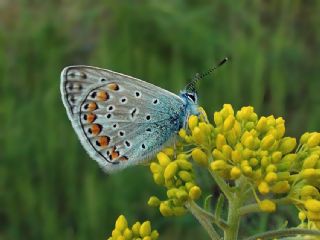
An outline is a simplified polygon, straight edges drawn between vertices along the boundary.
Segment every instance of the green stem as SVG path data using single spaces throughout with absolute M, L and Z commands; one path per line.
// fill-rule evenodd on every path
M 204 228 L 205 229 L 212 240 L 219 240 L 220 238 L 219 234 L 216 231 L 213 227 L 211 223 L 212 219 L 209 218 L 207 214 L 208 213 L 204 213 L 205 211 L 192 201 L 190 201 L 186 203 L 186 206 L 189 210 L 195 217 Z
M 224 231 L 224 239 L 227 240 L 235 240 L 237 239 L 240 222 L 240 218 L 239 209 L 241 207 L 242 201 L 240 195 L 235 193 L 232 198 L 233 199 L 229 200 L 228 218 L 227 223 L 229 227 Z
M 223 193 L 226 197 L 229 202 L 232 198 L 232 190 L 230 186 L 226 184 L 226 182 L 219 176 L 210 170 L 209 171 L 210 173 L 213 178 Z
M 211 222 L 215 224 L 222 229 L 226 229 L 228 228 L 228 224 L 223 220 L 218 218 L 210 212 L 206 211 L 194 202 L 191 202 L 190 205 L 192 205 L 192 209 L 193 208 L 198 212 L 202 214 L 204 216 Z
M 251 240 L 262 239 L 260 240 L 267 239 L 272 239 L 281 237 L 286 236 L 305 235 L 309 235 L 320 236 L 320 231 L 316 230 L 306 229 L 294 228 L 290 228 L 292 229 L 286 229 L 270 231 L 255 235 L 248 238 L 245 240 Z

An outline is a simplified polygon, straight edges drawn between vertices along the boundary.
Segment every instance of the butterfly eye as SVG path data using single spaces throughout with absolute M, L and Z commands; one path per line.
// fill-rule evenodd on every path
M 186 95 L 190 101 L 191 100 L 192 102 L 196 102 L 196 98 L 195 94 L 191 93 L 186 93 Z

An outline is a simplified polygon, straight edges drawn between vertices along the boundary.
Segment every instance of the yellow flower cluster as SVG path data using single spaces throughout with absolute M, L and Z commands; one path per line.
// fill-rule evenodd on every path
M 166 187 L 168 199 L 161 202 L 157 197 L 153 196 L 149 199 L 148 205 L 159 207 L 160 211 L 164 216 L 181 215 L 186 211 L 184 204 L 189 200 L 197 200 L 201 194 L 201 189 L 195 183 L 193 165 L 191 159 L 198 165 L 205 168 L 226 181 L 237 181 L 241 179 L 251 186 L 255 198 L 261 211 L 272 212 L 276 210 L 277 197 L 290 199 L 300 211 L 299 218 L 311 222 L 320 230 L 320 133 L 315 132 L 302 134 L 298 147 L 295 137 L 285 137 L 285 122 L 283 118 L 276 118 L 272 115 L 259 117 L 254 111 L 253 107 L 243 107 L 236 113 L 230 104 L 225 104 L 221 110 L 214 113 L 214 124 L 209 123 L 205 112 L 200 108 L 200 116 L 189 116 L 187 127 L 178 132 L 182 140 L 176 144 L 181 147 L 175 149 L 177 156 L 175 158 L 173 149 L 165 149 L 157 155 L 157 162 L 151 163 L 150 167 L 154 180 L 158 184 Z M 259 200 L 259 195 L 264 197 Z
M 194 176 L 192 164 L 187 160 L 187 155 L 182 153 L 175 158 L 173 152 L 174 154 L 173 148 L 167 148 L 157 154 L 157 162 L 152 162 L 150 165 L 150 169 L 153 175 L 153 178 L 156 183 L 163 186 L 167 188 L 167 200 L 161 201 L 155 196 L 150 197 L 148 203 L 150 206 L 159 207 L 160 212 L 164 216 L 176 216 L 183 215 L 186 211 L 185 205 L 186 201 L 191 200 L 195 200 L 199 198 L 201 194 L 201 189 L 195 184 L 194 180 Z
M 252 107 L 244 107 L 235 114 L 231 105 L 225 104 L 222 110 L 214 114 L 214 121 L 216 125 L 214 132 L 215 147 L 212 152 L 213 160 L 210 165 L 211 170 L 219 174 L 224 178 L 235 179 L 244 176 L 251 180 L 257 188 L 258 192 L 263 195 L 270 193 L 279 194 L 288 192 L 290 188 L 289 180 L 291 167 L 297 156 L 293 151 L 296 146 L 296 138 L 284 137 L 285 131 L 284 121 L 281 117 L 277 118 L 273 116 L 263 117 L 259 118 Z
M 116 221 L 115 225 L 115 229 L 112 232 L 112 236 L 106 239 L 111 240 L 154 240 L 158 239 L 159 235 L 157 231 L 156 230 L 152 230 L 151 227 L 150 221 L 146 221 L 142 223 L 138 222 L 134 223 L 130 229 L 128 225 L 126 218 L 122 215 L 120 215 Z
M 320 133 L 315 132 L 311 133 L 307 132 L 301 136 L 300 141 L 300 147 L 298 153 L 298 164 L 297 168 L 301 170 L 298 178 L 300 181 L 299 188 L 299 199 L 304 205 L 298 204 L 298 208 L 300 209 L 299 217 L 302 222 L 307 218 L 309 222 L 313 224 L 315 228 L 320 229 L 320 195 L 319 191 L 320 185 Z

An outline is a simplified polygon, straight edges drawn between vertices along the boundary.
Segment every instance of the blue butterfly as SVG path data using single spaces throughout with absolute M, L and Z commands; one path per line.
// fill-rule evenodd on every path
M 65 68 L 61 74 L 61 93 L 63 102 L 70 120 L 83 146 L 89 154 L 106 172 L 110 172 L 141 163 L 145 162 L 164 147 L 176 134 L 181 128 L 185 127 L 189 115 L 198 115 L 197 95 L 194 88 L 196 79 L 177 95 L 147 82 L 119 73 L 110 70 L 87 66 L 71 66 Z

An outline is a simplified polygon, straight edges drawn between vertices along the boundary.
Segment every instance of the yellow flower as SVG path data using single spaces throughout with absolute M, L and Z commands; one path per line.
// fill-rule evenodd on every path
M 226 168 L 227 166 L 226 162 L 223 160 L 217 160 L 213 162 L 210 165 L 212 171 L 222 170 Z
M 313 199 L 309 199 L 305 201 L 304 206 L 305 206 L 307 210 L 314 212 L 319 212 L 319 220 L 320 218 L 320 201 Z
M 194 148 L 191 154 L 193 159 L 193 160 L 199 164 L 199 165 L 206 166 L 208 165 L 208 158 L 206 154 L 199 148 L 195 148 L 195 150 Z
M 143 222 L 139 230 L 140 235 L 141 237 L 145 237 L 151 234 L 151 226 L 150 221 L 146 221 L 144 222 Z
M 229 115 L 225 120 L 223 124 L 223 130 L 226 132 L 232 129 L 234 125 L 235 121 L 235 117 L 233 115 Z
M 193 115 L 191 115 L 188 120 L 188 125 L 191 130 L 193 130 L 198 124 L 198 117 Z
M 121 232 L 122 231 L 128 227 L 128 224 L 126 218 L 122 215 L 120 215 L 116 221 L 115 226 L 115 228 Z
M 157 154 L 157 158 L 161 166 L 166 167 L 171 161 L 169 157 L 164 152 L 160 152 Z
M 269 193 L 270 189 L 268 184 L 266 183 L 268 182 L 263 181 L 258 185 L 258 189 L 261 194 L 265 194 Z
M 193 200 L 197 200 L 201 195 L 201 189 L 197 186 L 193 186 L 189 191 L 189 197 Z
M 320 133 L 316 132 L 314 133 L 312 133 L 307 142 L 308 147 L 311 148 L 312 148 L 319 145 L 320 143 Z
M 279 150 L 284 154 L 286 154 L 290 152 L 295 148 L 296 144 L 296 139 L 294 139 L 296 138 L 286 137 L 282 139 L 280 143 Z
M 276 205 L 272 200 L 266 199 L 264 200 L 259 202 L 258 204 L 260 209 L 264 212 L 274 212 L 276 209 Z
M 173 177 L 176 173 L 178 169 L 178 166 L 176 162 L 170 162 L 165 169 L 164 174 L 164 178 L 167 179 L 173 178 Z
M 161 201 L 159 200 L 160 199 L 154 196 L 151 196 L 148 201 L 148 205 L 151 206 L 156 207 L 160 205 Z

